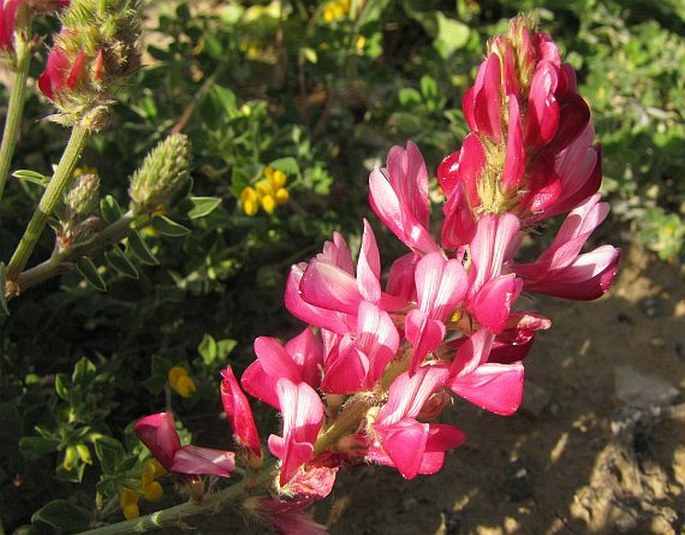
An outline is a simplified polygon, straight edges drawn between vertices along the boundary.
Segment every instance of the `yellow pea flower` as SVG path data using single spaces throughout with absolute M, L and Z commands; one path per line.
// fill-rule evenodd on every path
M 163 494 L 163 489 L 159 482 L 153 481 L 142 489 L 143 493 L 143 497 L 148 501 L 155 502 L 159 500 Z
M 241 191 L 240 198 L 240 202 L 242 206 L 243 211 L 247 216 L 251 217 L 257 214 L 259 206 L 258 202 L 259 198 L 257 191 L 253 188 L 248 186 Z
M 189 377 L 186 368 L 175 366 L 169 370 L 168 377 L 168 381 L 173 390 L 174 390 L 180 395 L 185 398 L 189 398 L 196 390 L 196 386 L 193 380 Z
M 140 513 L 138 505 L 138 501 L 139 497 L 137 492 L 130 488 L 125 487 L 120 491 L 119 500 L 119 505 L 123 513 L 124 517 L 128 520 L 138 517 Z

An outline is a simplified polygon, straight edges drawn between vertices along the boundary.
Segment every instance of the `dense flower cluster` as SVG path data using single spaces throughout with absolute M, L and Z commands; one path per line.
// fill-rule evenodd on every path
M 60 113 L 52 118 L 67 125 L 80 124 L 92 130 L 98 130 L 102 125 L 105 113 L 113 99 L 113 93 L 124 78 L 137 70 L 140 65 L 140 53 L 137 41 L 140 33 L 140 17 L 137 11 L 140 0 L 118 0 L 107 2 L 93 2 L 89 0 L 72 0 L 60 17 L 62 27 L 48 56 L 45 70 L 38 79 L 38 85 L 42 93 L 53 102 Z
M 606 244 L 586 253 L 581 251 L 593 231 L 607 216 L 608 206 L 597 193 L 601 176 L 600 149 L 594 143 L 589 108 L 577 93 L 573 70 L 560 59 L 558 50 L 547 34 L 535 31 L 524 17 L 512 21 L 508 35 L 493 38 L 474 85 L 464 96 L 463 108 L 471 130 L 460 150 L 446 157 L 438 168 L 438 178 L 446 197 L 440 241 L 430 233 L 427 165 L 415 144 L 390 149 L 385 167 L 374 169 L 369 178 L 371 208 L 410 251 L 393 262 L 383 284 L 380 256 L 372 226 L 364 220 L 361 248 L 355 263 L 345 239 L 337 233 L 312 260 L 291 267 L 284 301 L 289 312 L 309 325 L 285 343 L 270 337 L 257 337 L 253 346 L 257 357 L 238 382 L 229 366 L 224 373 L 221 396 L 240 448 L 252 467 L 262 465 L 261 441 L 244 391 L 281 412 L 282 433 L 268 437 L 268 449 L 279 461 L 272 495 L 252 497 L 246 507 L 287 533 L 318 533 L 320 528 L 304 515 L 305 505 L 330 493 L 339 469 L 367 461 L 395 467 L 405 479 L 440 471 L 447 451 L 465 442 L 465 434 L 457 427 L 435 422 L 455 395 L 498 415 L 510 415 L 518 409 L 523 393 L 524 360 L 538 330 L 550 328 L 551 321 L 535 311 L 519 307 L 517 300 L 524 291 L 575 299 L 594 299 L 607 291 L 615 275 L 621 250 Z M 515 259 L 523 238 L 544 219 L 567 213 L 551 245 L 532 263 L 519 262 Z M 141 437 L 169 471 L 182 471 L 176 457 L 188 446 L 165 449 Z M 193 465 L 187 456 L 184 471 Z

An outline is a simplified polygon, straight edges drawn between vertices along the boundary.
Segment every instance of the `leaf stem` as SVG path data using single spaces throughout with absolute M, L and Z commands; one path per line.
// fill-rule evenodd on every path
M 52 278 L 73 268 L 72 262 L 83 256 L 93 256 L 112 244 L 117 243 L 131 233 L 134 223 L 141 218 L 135 218 L 130 210 L 116 221 L 91 237 L 87 240 L 54 254 L 47 260 L 19 274 L 14 282 L 16 291 L 5 296 L 9 299 L 15 297 L 18 293 Z
M 7 279 L 9 283 L 13 283 L 24 268 L 48 220 L 49 215 L 53 212 L 69 184 L 74 168 L 79 160 L 88 138 L 89 130 L 80 126 L 73 126 L 70 138 L 56 170 L 47 187 L 7 267 Z
M 14 75 L 9 99 L 7 115 L 0 147 L 0 200 L 2 199 L 13 155 L 17 144 L 24 106 L 26 90 L 26 84 L 32 51 L 31 46 L 22 39 L 17 39 L 16 51 L 17 65 Z

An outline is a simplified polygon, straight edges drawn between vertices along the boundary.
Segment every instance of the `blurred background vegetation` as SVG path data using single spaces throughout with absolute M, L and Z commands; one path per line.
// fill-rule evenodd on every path
M 185 223 L 193 232 L 183 239 L 168 239 L 149 231 L 144 237 L 160 264 L 143 268 L 138 279 L 125 277 L 101 259 L 94 259 L 109 289 L 105 294 L 85 284 L 75 272 L 29 291 L 11 303 L 11 316 L 0 319 L 0 481 L 3 497 L 0 516 L 8 532 L 30 522 L 31 515 L 51 499 L 72 496 L 65 510 L 41 509 L 34 517 L 34 529 L 64 528 L 59 518 L 90 518 L 93 510 L 116 521 L 120 512 L 106 506 L 132 476 L 144 455 L 126 427 L 134 420 L 171 403 L 183 422 L 198 436 L 227 445 L 230 432 L 208 431 L 205 424 L 220 413 L 217 372 L 230 361 L 239 371 L 251 361 L 255 335 L 287 335 L 297 327 L 281 304 L 288 267 L 316 253 L 336 229 L 358 244 L 362 217 L 370 217 L 366 187 L 369 170 L 383 162 L 389 147 L 413 139 L 423 151 L 432 173 L 442 157 L 458 149 L 467 129 L 460 107 L 464 91 L 472 84 L 488 38 L 505 30 L 508 19 L 519 11 L 532 12 L 558 43 L 577 72 L 581 95 L 590 103 L 604 159 L 604 189 L 612 203 L 614 222 L 603 231 L 613 242 L 636 239 L 668 262 L 681 262 L 685 251 L 685 5 L 679 0 L 562 0 L 534 1 L 341 0 L 232 1 L 145 1 L 144 67 L 121 93 L 110 127 L 92 138 L 81 165 L 95 168 L 106 190 L 125 204 L 129 176 L 145 154 L 172 130 L 189 135 L 194 155 L 192 174 L 195 194 L 220 197 L 223 204 L 206 218 Z M 48 172 L 65 145 L 67 130 L 43 120 L 48 113 L 45 99 L 35 93 L 31 98 L 14 167 Z M 40 193 L 38 188 L 14 180 L 0 209 L 0 253 L 8 258 Z M 168 373 L 173 366 L 186 369 L 198 391 L 186 399 L 169 388 Z M 395 241 L 376 226 L 384 253 L 398 252 Z M 46 258 L 54 244 L 46 237 L 36 254 Z M 439 214 L 439 193 L 436 186 L 434 214 Z M 35 62 L 33 76 L 39 75 L 43 63 Z

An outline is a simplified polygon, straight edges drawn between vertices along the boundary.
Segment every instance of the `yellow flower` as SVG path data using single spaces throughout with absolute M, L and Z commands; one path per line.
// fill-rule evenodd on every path
M 248 216 L 252 217 L 257 213 L 259 206 L 258 202 L 259 198 L 257 191 L 253 188 L 248 186 L 241 191 L 240 198 L 240 202 L 242 206 L 243 212 Z
M 139 517 L 140 511 L 139 513 L 138 501 L 139 497 L 137 492 L 130 488 L 125 487 L 120 491 L 119 500 L 119 505 L 126 519 L 128 520 Z
M 168 377 L 168 381 L 171 387 L 180 395 L 185 398 L 189 398 L 196 390 L 196 386 L 193 380 L 189 377 L 186 368 L 175 366 L 169 370 Z
M 155 502 L 159 500 L 163 494 L 163 489 L 159 482 L 153 481 L 142 489 L 143 493 L 143 497 L 148 501 Z
M 349 15 L 350 7 L 350 0 L 333 0 L 327 4 L 322 13 L 324 21 L 329 24 Z
M 268 194 L 268 195 L 263 196 L 261 200 L 262 208 L 269 214 L 273 213 L 276 206 L 276 201 L 272 195 Z

